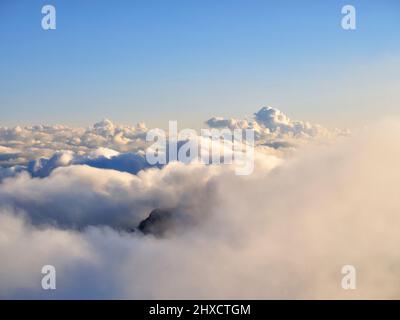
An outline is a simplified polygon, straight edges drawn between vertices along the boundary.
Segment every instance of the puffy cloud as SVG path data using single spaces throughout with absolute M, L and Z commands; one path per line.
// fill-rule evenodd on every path
M 338 139 L 328 145 L 298 144 L 296 152 L 289 154 L 272 153 L 267 146 L 257 146 L 254 173 L 248 176 L 236 176 L 232 166 L 170 163 L 161 168 L 148 168 L 132 174 L 108 168 L 104 163 L 129 155 L 104 149 L 79 154 L 75 149 L 57 154 L 47 167 L 52 169 L 38 179 L 25 172 L 17 172 L 0 182 L 0 297 L 8 298 L 246 298 L 398 298 L 400 293 L 396 283 L 400 274 L 396 267 L 400 263 L 398 254 L 400 217 L 398 213 L 400 202 L 397 191 L 400 178 L 400 122 L 387 121 L 347 138 Z M 57 290 L 51 292 L 40 289 L 41 267 L 48 263 L 57 268 Z M 355 265 L 357 272 L 357 290 L 341 289 L 341 267 L 348 264 Z M 105 123 L 106 130 L 95 134 L 106 139 L 113 129 Z M 88 161 L 99 161 L 103 166 L 99 167 Z M 268 141 L 286 143 L 285 139 Z M 292 149 L 287 144 L 283 149 Z
M 185 165 L 181 163 L 175 162 L 168 165 L 164 170 L 152 169 L 134 175 L 113 170 L 104 170 L 83 165 L 75 165 L 57 168 L 49 176 L 42 179 L 32 178 L 25 172 L 12 179 L 6 179 L 0 186 L 0 203 L 27 212 L 32 223 L 36 225 L 50 224 L 58 227 L 80 229 L 90 226 L 103 225 L 125 230 L 134 228 L 155 208 L 173 208 L 177 211 L 184 211 L 188 208 L 201 216 L 205 215 L 215 198 L 213 185 L 210 181 L 213 176 L 221 173 L 220 169 L 199 164 Z M 199 194 L 195 198 L 187 196 L 195 193 Z M 277 161 L 271 158 L 271 167 Z M 187 179 L 190 171 L 191 178 Z
M 82 268 L 86 265 L 92 265 L 96 260 L 96 253 L 92 252 L 83 234 L 51 228 L 39 229 L 34 228 L 27 223 L 22 214 L 8 211 L 10 210 L 0 209 L 0 255 L 1 259 L 0 278 L 0 297 L 5 298 L 26 298 L 30 296 L 40 298 L 46 298 L 46 292 L 37 288 L 41 286 L 41 270 L 43 266 L 51 263 L 57 266 L 57 271 L 61 275 L 75 269 L 73 268 L 78 263 Z M 68 288 L 71 285 L 62 280 L 63 276 L 57 279 L 61 285 Z M 51 295 L 47 295 L 47 298 L 51 298 Z
M 19 151 L 15 149 L 7 147 L 1 146 L 0 144 L 0 163 L 4 164 L 3 165 L 3 166 L 11 164 L 12 165 L 14 161 L 18 158 L 19 154 Z
M 232 130 L 235 129 L 244 129 L 249 127 L 249 124 L 247 120 L 227 119 L 226 119 L 222 117 L 214 117 L 206 121 L 206 123 L 209 127 L 214 128 L 228 128 Z
M 87 128 L 73 128 L 61 125 L 48 126 L 42 125 L 21 127 L 17 126 L 13 128 L 0 127 L 0 167 L 9 167 L 17 165 L 28 166 L 29 162 L 43 158 L 42 163 L 47 162 L 57 153 L 71 152 L 78 156 L 92 158 L 104 156 L 106 158 L 114 157 L 121 153 L 128 153 L 135 154 L 143 151 L 149 146 L 146 142 L 146 135 L 148 131 L 144 123 L 139 123 L 135 126 L 123 126 L 114 124 L 110 120 L 105 119 Z M 278 142 L 283 140 L 291 145 L 297 145 L 306 139 L 327 138 L 334 137 L 345 132 L 336 129 L 331 131 L 320 126 L 298 121 L 292 121 L 280 111 L 271 107 L 264 107 L 256 113 L 254 119 L 249 120 L 227 119 L 219 117 L 214 117 L 205 122 L 210 128 L 249 129 L 254 129 L 258 145 L 274 146 Z M 286 145 L 280 143 L 279 148 Z M 35 163 L 40 167 L 44 165 Z
M 212 128 L 216 128 L 245 129 L 252 129 L 256 132 L 256 136 L 260 144 L 264 143 L 265 144 L 273 145 L 277 140 L 282 139 L 289 140 L 293 139 L 297 140 L 314 138 L 331 138 L 340 135 L 345 135 L 349 132 L 337 129 L 330 130 L 319 125 L 301 121 L 293 121 L 281 111 L 270 106 L 263 107 L 254 114 L 254 118 L 250 120 L 227 119 L 220 117 L 214 117 L 206 121 L 206 124 Z
M 90 158 L 93 158 L 104 157 L 108 159 L 109 159 L 120 154 L 119 152 L 112 149 L 101 147 L 100 147 L 90 153 Z
M 23 127 L 17 126 L 13 128 L 0 127 L 0 166 L 23 165 L 27 165 L 29 161 L 41 158 L 50 158 L 55 152 L 70 151 L 80 155 L 90 156 L 101 148 L 115 150 L 113 155 L 117 155 L 115 152 L 135 152 L 144 148 L 147 129 L 145 125 L 141 123 L 134 127 L 115 125 L 110 120 L 103 120 L 86 129 L 82 128 L 72 128 L 60 125 L 50 126 L 31 126 Z

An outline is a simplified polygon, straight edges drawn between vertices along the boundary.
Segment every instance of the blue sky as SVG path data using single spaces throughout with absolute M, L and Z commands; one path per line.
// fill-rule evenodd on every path
M 371 120 L 378 114 L 399 115 L 400 99 L 400 4 L 399 0 L 363 1 L 307 0 L 303 1 L 231 0 L 160 0 L 126 1 L 50 0 L 46 1 L 26 0 L 0 0 L 0 125 L 51 123 L 64 123 L 74 125 L 87 125 L 106 117 L 118 122 L 129 124 L 144 121 L 150 125 L 165 126 L 169 118 L 194 126 L 214 115 L 237 117 L 250 115 L 264 105 L 275 105 L 293 118 L 317 121 L 327 125 L 345 125 Z M 357 30 L 347 32 L 341 28 L 341 7 L 346 4 L 353 4 L 357 11 Z M 46 4 L 53 4 L 57 11 L 57 30 L 44 31 L 41 27 L 41 7 Z

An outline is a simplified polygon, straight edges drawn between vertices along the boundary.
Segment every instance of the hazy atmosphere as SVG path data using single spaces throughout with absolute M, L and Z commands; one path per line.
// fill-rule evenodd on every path
M 400 3 L 396 1 L 256 1 L 156 1 L 55 1 L 0 0 L 0 299 L 399 299 L 400 199 L 397 192 L 400 181 Z

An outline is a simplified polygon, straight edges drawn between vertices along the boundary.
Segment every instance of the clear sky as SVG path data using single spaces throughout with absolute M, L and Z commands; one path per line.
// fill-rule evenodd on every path
M 237 117 L 250 115 L 264 105 L 276 106 L 293 118 L 316 121 L 326 125 L 338 125 L 370 120 L 378 114 L 400 115 L 400 0 L 342 1 L 330 0 L 278 1 L 256 0 L 136 0 L 125 1 L 95 0 L 0 0 L 0 125 L 51 123 L 62 123 L 74 125 L 87 125 L 106 117 L 120 123 L 129 124 L 144 121 L 150 125 L 165 126 L 167 119 L 178 120 L 188 125 L 198 124 L 214 115 Z M 346 31 L 341 28 L 341 7 L 346 4 L 355 5 L 357 12 L 357 30 Z M 41 28 L 41 7 L 46 4 L 55 5 L 57 12 L 57 29 L 46 31 Z

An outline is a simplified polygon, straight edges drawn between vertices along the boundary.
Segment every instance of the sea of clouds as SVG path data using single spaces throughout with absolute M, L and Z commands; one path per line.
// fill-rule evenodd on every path
M 133 127 L 119 126 L 106 119 L 87 129 L 61 126 L 43 126 L 0 128 L 0 298 L 129 298 L 133 299 L 216 298 L 399 298 L 400 262 L 399 246 L 400 208 L 399 186 L 400 178 L 400 121 L 380 120 L 366 129 L 351 133 L 337 129 L 331 130 L 302 121 L 293 121 L 277 109 L 266 107 L 255 113 L 254 118 L 243 120 L 214 117 L 205 122 L 212 128 L 253 128 L 256 133 L 255 167 L 251 176 L 236 176 L 232 166 L 173 162 L 157 167 L 148 165 L 145 158 L 147 128 L 143 123 Z M 46 291 L 41 288 L 41 270 L 43 265 L 54 265 L 57 272 L 57 290 Z M 343 290 L 341 286 L 341 267 L 353 264 L 357 271 L 357 290 Z M 139 226 L 158 209 L 167 218 L 156 221 L 163 232 L 142 232 Z

